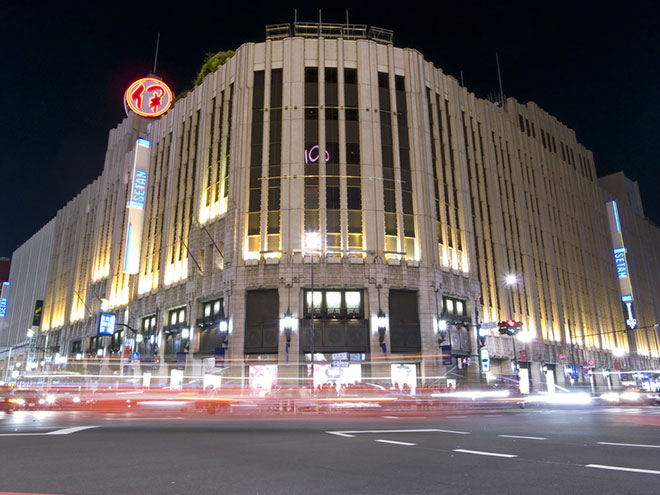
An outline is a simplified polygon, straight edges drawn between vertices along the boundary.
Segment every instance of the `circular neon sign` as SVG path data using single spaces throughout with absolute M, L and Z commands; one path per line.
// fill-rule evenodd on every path
M 126 91 L 124 96 L 125 106 L 137 114 L 144 117 L 158 117 L 167 112 L 171 105 L 173 100 L 173 94 L 169 87 L 162 81 L 153 77 L 145 77 L 132 83 Z

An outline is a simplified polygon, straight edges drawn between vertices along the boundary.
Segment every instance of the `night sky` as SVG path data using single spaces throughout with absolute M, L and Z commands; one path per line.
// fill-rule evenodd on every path
M 660 224 L 660 205 L 656 196 L 660 164 L 660 30 L 658 24 L 660 9 L 654 2 L 530 2 L 498 5 L 494 2 L 401 2 L 397 9 L 388 9 L 385 2 L 194 2 L 138 1 L 42 2 L 23 0 L 3 3 L 0 13 L 0 57 L 2 72 L 0 98 L 0 179 L 5 225 L 0 234 L 0 256 L 8 256 L 55 215 L 59 209 L 102 172 L 108 132 L 125 117 L 122 96 L 131 81 L 152 72 L 157 33 L 161 33 L 157 72 L 177 94 L 190 89 L 206 53 L 235 48 L 246 42 L 264 41 L 264 25 L 294 21 L 294 8 L 298 9 L 298 21 L 317 21 L 321 7 L 323 22 L 345 22 L 348 7 L 350 22 L 393 29 L 395 46 L 415 48 L 438 67 L 460 80 L 462 70 L 465 85 L 482 98 L 498 91 L 495 52 L 499 52 L 505 94 L 523 102 L 532 100 L 576 132 L 579 141 L 593 151 L 599 177 L 621 170 L 630 178 L 639 181 L 646 215 Z

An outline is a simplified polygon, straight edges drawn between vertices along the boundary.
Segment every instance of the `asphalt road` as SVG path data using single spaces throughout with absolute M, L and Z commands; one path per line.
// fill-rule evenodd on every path
M 553 494 L 655 494 L 660 493 L 660 406 L 630 408 L 539 409 L 433 413 L 422 413 L 404 418 L 391 416 L 341 420 L 312 414 L 292 416 L 227 420 L 221 416 L 189 415 L 138 418 L 125 414 L 90 415 L 68 412 L 20 412 L 9 415 L 0 412 L 0 493 L 81 494 L 328 494 L 332 493 L 387 494 L 508 494 L 512 493 Z

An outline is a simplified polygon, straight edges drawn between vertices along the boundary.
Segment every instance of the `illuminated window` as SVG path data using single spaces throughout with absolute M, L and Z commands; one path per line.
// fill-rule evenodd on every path
M 446 316 L 453 317 L 451 316 L 461 319 L 466 316 L 466 308 L 465 301 L 460 299 L 449 297 L 443 297 L 443 303 L 444 313 Z
M 326 305 L 326 313 L 328 317 L 333 318 L 339 317 L 341 315 L 342 297 L 342 293 L 338 291 L 328 291 L 325 293 Z
M 350 318 L 354 318 L 360 316 L 362 313 L 362 295 L 361 291 L 346 291 L 345 296 L 347 316 Z
M 153 331 L 155 329 L 156 325 L 156 316 L 154 315 L 149 315 L 151 316 L 144 317 L 142 318 L 141 323 L 141 331 L 145 333 L 149 333 Z

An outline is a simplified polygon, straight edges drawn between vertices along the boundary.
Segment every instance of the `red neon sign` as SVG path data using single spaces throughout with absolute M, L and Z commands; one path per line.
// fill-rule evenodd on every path
M 162 81 L 153 77 L 145 77 L 132 83 L 126 91 L 124 98 L 126 106 L 139 115 L 145 117 L 157 117 L 162 115 L 167 112 L 171 105 L 173 100 L 173 94 L 169 87 Z

